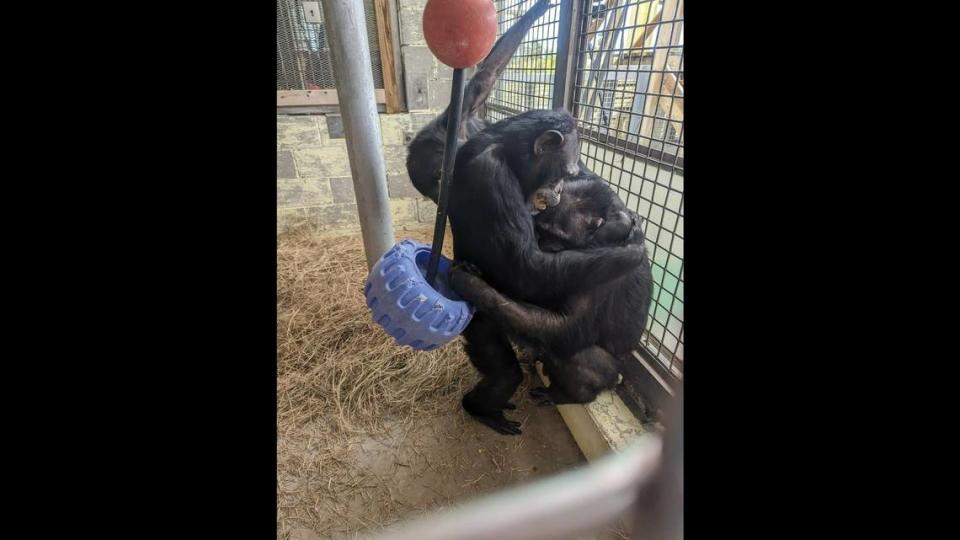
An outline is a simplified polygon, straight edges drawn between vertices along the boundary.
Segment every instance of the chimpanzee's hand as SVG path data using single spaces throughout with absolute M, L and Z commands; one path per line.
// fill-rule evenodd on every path
M 531 195 L 528 205 L 529 206 L 531 215 L 536 215 L 545 210 L 556 206 L 560 203 L 562 191 L 564 186 L 563 179 L 559 179 L 558 181 L 546 184 Z
M 482 273 L 478 267 L 472 263 L 467 261 L 461 261 L 454 265 L 451 270 L 456 269 L 462 270 L 468 273 L 478 277 L 482 277 Z
M 627 210 L 633 221 L 633 225 L 625 241 L 625 245 L 636 245 L 643 246 L 644 242 L 643 228 L 643 218 L 635 212 L 631 210 Z
M 468 262 L 460 262 L 452 266 L 449 271 L 448 278 L 450 285 L 455 292 L 468 302 L 475 304 L 480 303 L 481 295 L 485 292 L 493 291 L 492 289 L 480 276 L 481 272 L 476 266 Z

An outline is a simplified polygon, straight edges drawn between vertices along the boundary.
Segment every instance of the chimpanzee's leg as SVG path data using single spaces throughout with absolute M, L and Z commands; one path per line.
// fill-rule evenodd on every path
M 531 388 L 529 394 L 541 404 L 591 403 L 601 391 L 614 388 L 619 380 L 618 362 L 611 354 L 601 347 L 593 346 L 577 352 L 568 358 L 555 360 L 551 364 L 548 374 L 550 378 L 550 387 Z
M 465 349 L 472 363 L 481 374 L 481 380 L 462 400 L 463 408 L 476 419 L 502 434 L 516 435 L 521 433 L 519 422 L 509 420 L 503 416 L 503 409 L 512 407 L 509 401 L 522 380 L 522 371 L 511 344 L 502 329 L 478 311 L 462 334 L 466 342 Z

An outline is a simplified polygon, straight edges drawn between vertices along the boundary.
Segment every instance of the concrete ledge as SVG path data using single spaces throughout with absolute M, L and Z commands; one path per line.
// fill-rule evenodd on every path
M 632 442 L 646 434 L 655 432 L 653 425 L 646 427 L 636 417 L 618 395 L 613 392 L 604 391 L 593 402 L 585 405 L 577 404 L 556 405 L 557 409 L 586 459 L 592 462 L 611 452 L 621 452 Z M 622 531 L 632 535 L 634 523 L 618 519 L 616 525 Z M 541 362 L 535 362 L 536 372 L 544 384 L 549 384 L 549 379 L 543 372 Z M 600 540 L 609 536 L 599 531 L 596 535 L 585 536 L 576 540 Z
M 577 404 L 557 405 L 557 409 L 587 460 L 592 461 L 612 451 L 619 452 L 638 438 L 653 431 L 642 424 L 633 414 L 619 396 L 612 392 L 606 391 L 599 395 L 594 402 L 584 405 Z M 542 364 L 536 362 L 537 374 L 544 383 L 550 382 L 542 370 Z

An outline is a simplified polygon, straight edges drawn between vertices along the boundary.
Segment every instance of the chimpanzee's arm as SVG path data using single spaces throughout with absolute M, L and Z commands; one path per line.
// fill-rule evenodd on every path
M 623 247 L 609 247 L 586 250 L 569 250 L 557 252 L 543 252 L 534 244 L 532 248 L 521 254 L 518 262 L 516 285 L 525 293 L 525 297 L 532 300 L 552 298 L 556 297 L 558 290 L 564 294 L 596 287 L 626 275 L 639 267 L 643 262 L 645 255 L 643 245 L 630 245 Z
M 555 337 L 569 333 L 572 321 L 562 314 L 530 304 L 515 301 L 500 293 L 465 265 L 461 264 L 451 269 L 449 276 L 451 286 L 462 298 L 502 326 L 508 328 L 530 341 L 541 343 L 548 343 L 554 341 Z
M 476 72 L 465 87 L 462 113 L 465 119 L 477 114 L 480 108 L 485 102 L 491 91 L 495 82 L 517 50 L 524 37 L 534 23 L 538 19 L 551 7 L 550 0 L 541 0 L 531 8 L 505 33 L 498 39 L 491 51 L 478 67 Z

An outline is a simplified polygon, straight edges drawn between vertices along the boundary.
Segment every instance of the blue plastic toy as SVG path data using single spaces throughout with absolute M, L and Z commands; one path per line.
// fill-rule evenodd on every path
M 465 329 L 474 313 L 474 308 L 460 299 L 449 287 L 446 277 L 451 261 L 441 256 L 435 288 L 429 285 L 425 277 L 432 246 L 405 239 L 395 245 L 373 266 L 364 290 L 367 304 L 371 310 L 375 321 L 399 344 L 426 351 L 433 350 L 451 341 Z

